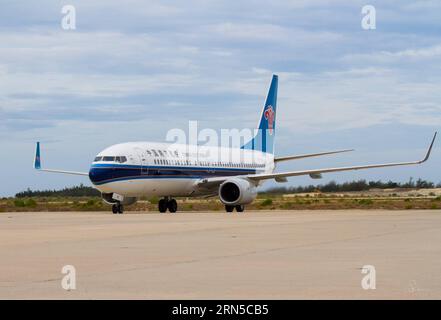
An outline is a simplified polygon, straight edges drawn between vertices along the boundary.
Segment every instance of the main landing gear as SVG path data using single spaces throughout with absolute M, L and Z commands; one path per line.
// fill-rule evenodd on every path
M 170 213 L 175 213 L 177 210 L 177 204 L 176 200 L 171 198 L 166 197 L 158 201 L 158 209 L 160 213 L 165 213 L 167 210 L 168 209 Z
M 229 205 L 225 205 L 225 208 L 226 212 L 230 213 L 234 211 L 235 208 L 237 212 L 243 212 L 245 208 L 245 206 L 243 205 L 235 205 L 237 206 Z
M 123 214 L 124 210 L 124 209 L 123 205 L 119 202 L 116 203 L 112 205 L 112 210 L 113 214 Z

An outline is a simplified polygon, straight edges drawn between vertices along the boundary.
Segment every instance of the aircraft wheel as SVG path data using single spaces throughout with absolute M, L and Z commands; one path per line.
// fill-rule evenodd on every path
M 177 210 L 177 203 L 175 199 L 172 199 L 168 201 L 167 206 L 170 212 L 171 213 L 175 213 Z
M 225 208 L 226 212 L 233 212 L 234 208 L 234 206 L 229 205 L 225 205 Z
M 113 214 L 117 214 L 118 212 L 118 205 L 117 204 L 113 204 L 112 206 L 112 210 Z
M 123 214 L 124 210 L 124 206 L 121 204 L 119 204 L 118 207 L 118 212 L 119 214 Z
M 158 205 L 158 209 L 160 213 L 165 213 L 167 209 L 167 201 L 165 199 L 161 199 L 160 201 L 159 199 Z
M 245 208 L 245 206 L 243 205 L 236 205 L 235 207 L 237 212 L 243 212 Z

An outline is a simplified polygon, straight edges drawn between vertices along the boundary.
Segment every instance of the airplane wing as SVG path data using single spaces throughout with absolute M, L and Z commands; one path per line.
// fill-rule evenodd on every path
M 34 169 L 41 171 L 57 173 L 69 174 L 74 175 L 78 175 L 87 176 L 90 175 L 86 172 L 67 171 L 65 170 L 46 169 L 42 169 L 41 167 L 40 150 L 40 144 L 41 143 L 37 142 L 36 147 L 36 152 L 34 160 Z
M 321 177 L 321 174 L 325 173 L 334 172 L 369 169 L 385 167 L 400 166 L 420 164 L 428 160 L 435 140 L 437 133 L 436 131 L 425 156 L 422 160 L 406 162 L 389 163 L 355 166 L 345 167 L 329 168 L 306 170 L 300 171 L 296 171 L 277 173 L 269 173 L 245 175 L 235 176 L 235 177 L 248 179 L 257 183 L 264 180 L 274 179 L 276 180 L 282 181 L 288 177 L 296 176 L 309 175 L 313 178 Z M 198 186 L 208 188 L 215 187 L 213 186 L 218 185 L 227 179 L 232 177 L 216 177 L 212 178 L 201 179 L 198 183 Z
M 253 181 L 258 181 L 270 179 L 284 178 L 294 176 L 309 175 L 313 177 L 324 173 L 357 170 L 377 168 L 385 167 L 400 166 L 420 164 L 424 162 L 429 158 L 434 142 L 436 138 L 437 133 L 436 131 L 424 158 L 422 160 L 406 162 L 389 163 L 355 166 L 346 167 L 328 168 L 318 169 L 299 171 L 286 172 L 280 173 L 260 174 L 248 175 L 247 178 Z
M 298 155 L 290 156 L 276 157 L 274 158 L 274 162 L 280 162 L 284 161 L 301 159 L 306 158 L 320 156 L 334 154 L 348 152 L 354 151 L 354 149 L 343 149 L 345 150 L 341 150 L 326 152 L 317 153 Z

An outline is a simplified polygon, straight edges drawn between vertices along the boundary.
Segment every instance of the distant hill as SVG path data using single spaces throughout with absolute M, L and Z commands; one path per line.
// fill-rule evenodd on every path
M 319 191 L 322 192 L 339 192 L 362 191 L 366 191 L 372 189 L 390 189 L 394 188 L 413 189 L 441 188 L 441 183 L 436 184 L 432 182 L 421 179 L 413 180 L 411 177 L 408 182 L 402 183 L 390 181 L 386 182 L 378 181 L 357 180 L 348 182 L 338 183 L 334 181 L 324 184 L 304 186 L 286 187 L 280 187 L 270 188 L 262 193 L 276 194 L 297 193 L 307 193 Z
M 55 197 L 73 197 L 96 196 L 100 196 L 100 192 L 92 187 L 84 186 L 82 183 L 78 186 L 70 187 L 59 190 L 38 190 L 34 191 L 28 188 L 26 191 L 23 191 L 16 194 L 15 197 L 19 198 L 30 197 L 50 197 L 48 196 Z

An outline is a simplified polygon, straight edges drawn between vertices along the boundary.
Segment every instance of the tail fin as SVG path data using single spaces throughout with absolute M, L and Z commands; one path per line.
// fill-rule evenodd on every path
M 264 107 L 263 107 L 260 120 L 259 125 L 257 132 L 253 138 L 248 142 L 241 147 L 243 149 L 247 149 L 258 150 L 264 152 L 270 153 L 274 153 L 274 144 L 276 125 L 276 113 L 277 99 L 278 79 L 278 75 L 273 75 L 271 83 Z

